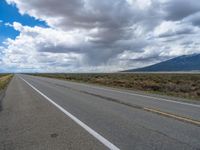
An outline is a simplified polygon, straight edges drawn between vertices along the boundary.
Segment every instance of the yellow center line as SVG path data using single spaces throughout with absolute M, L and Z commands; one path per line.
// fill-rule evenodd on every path
M 150 112 L 155 113 L 168 117 L 174 118 L 178 120 L 193 124 L 198 125 L 196 126 L 200 126 L 200 121 L 185 117 L 169 113 L 165 112 L 155 109 L 144 107 L 143 109 Z

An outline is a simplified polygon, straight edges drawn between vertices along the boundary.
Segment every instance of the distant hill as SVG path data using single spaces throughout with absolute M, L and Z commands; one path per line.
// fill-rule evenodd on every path
M 194 54 L 190 55 L 185 55 L 177 57 L 174 58 L 169 60 L 165 61 L 152 65 L 143 68 L 133 69 L 132 69 L 124 71 L 122 72 L 163 72 L 167 71 L 166 72 L 186 71 L 200 71 L 200 54 Z

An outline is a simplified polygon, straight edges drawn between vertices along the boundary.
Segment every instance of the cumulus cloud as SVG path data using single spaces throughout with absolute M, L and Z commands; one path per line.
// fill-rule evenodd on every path
M 131 67 L 140 67 L 173 57 L 178 55 L 199 52 L 198 45 L 198 39 L 200 34 L 199 25 L 199 21 L 200 3 L 195 0 L 186 1 L 182 0 L 92 0 L 28 0 L 6 0 L 8 4 L 15 5 L 19 10 L 22 15 L 27 14 L 37 19 L 45 21 L 49 27 L 31 27 L 25 26 L 15 21 L 11 26 L 21 34 L 13 40 L 7 39 L 5 42 L 3 62 L 11 67 L 28 68 L 43 71 L 50 71 L 52 66 L 56 66 L 58 71 L 76 71 L 76 69 L 84 71 L 112 71 L 124 69 Z
M 183 35 L 187 35 L 187 36 L 191 34 L 194 34 L 199 31 L 199 28 L 197 27 L 195 27 L 190 24 L 186 22 L 186 23 L 177 22 L 167 21 L 163 21 L 160 25 L 156 27 L 154 31 L 155 35 L 162 38 L 165 37 L 178 36 Z
M 4 55 L 3 59 L 2 59 L 5 65 L 9 68 L 18 68 L 22 70 L 38 70 L 53 71 L 58 66 L 59 70 L 61 70 L 65 65 L 65 69 L 70 66 L 70 68 L 76 67 L 79 63 L 79 62 L 82 58 L 81 54 L 75 52 L 69 51 L 65 53 L 55 53 L 45 52 L 42 48 L 50 47 L 54 48 L 55 46 L 57 49 L 57 45 L 61 45 L 65 46 L 66 44 L 66 49 L 70 44 L 73 45 L 75 41 L 74 41 L 73 37 L 68 34 L 64 32 L 54 30 L 50 28 L 34 27 L 23 26 L 19 23 L 15 22 L 12 24 L 13 28 L 19 31 L 20 35 L 15 39 L 8 39 L 4 42 L 5 48 L 3 49 Z M 68 35 L 63 38 L 62 34 L 66 34 Z

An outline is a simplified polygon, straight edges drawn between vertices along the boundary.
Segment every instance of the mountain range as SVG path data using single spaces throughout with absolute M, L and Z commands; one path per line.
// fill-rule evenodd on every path
M 184 55 L 170 59 L 166 61 L 161 62 L 156 64 L 141 68 L 127 70 L 122 72 L 169 72 L 188 71 L 200 71 L 200 54 L 193 54 L 191 55 Z

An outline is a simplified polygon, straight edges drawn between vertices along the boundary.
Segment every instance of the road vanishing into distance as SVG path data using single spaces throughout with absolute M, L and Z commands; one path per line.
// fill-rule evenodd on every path
M 82 149 L 88 150 L 95 149 L 150 150 L 200 150 L 200 104 L 182 101 L 176 101 L 172 100 L 168 97 L 164 98 L 160 96 L 142 94 L 137 92 L 116 89 L 105 87 L 47 78 L 18 74 L 13 77 L 10 83 L 1 102 L 0 119 L 0 150 L 8 150 L 27 150 L 31 149 L 44 150 Z

